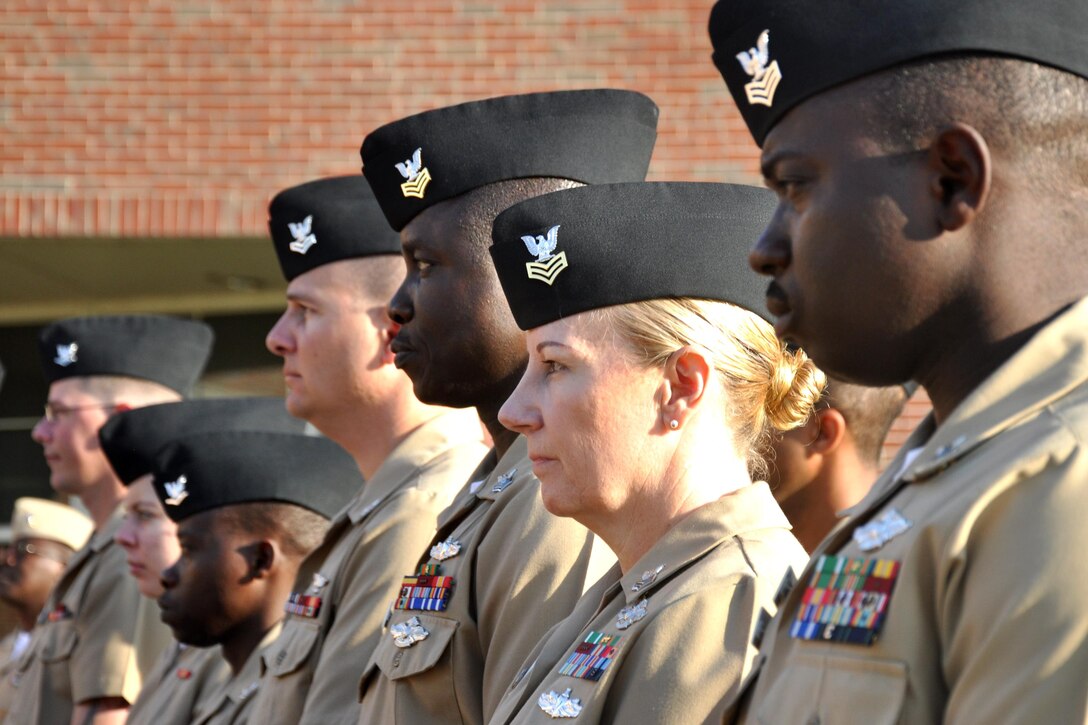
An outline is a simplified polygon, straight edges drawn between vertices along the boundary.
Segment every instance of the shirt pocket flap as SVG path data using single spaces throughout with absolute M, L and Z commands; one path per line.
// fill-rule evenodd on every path
M 68 660 L 71 656 L 78 642 L 78 634 L 73 621 L 69 620 L 45 625 L 45 629 L 41 634 L 41 643 L 39 651 L 39 657 L 43 663 L 53 663 Z
M 770 687 L 758 708 L 757 716 L 760 723 L 814 722 L 833 723 L 865 722 L 869 725 L 893 725 L 899 721 L 904 706 L 908 680 L 908 669 L 905 663 L 891 660 L 844 655 L 801 654 L 796 656 Z
M 388 679 L 395 680 L 413 676 L 427 671 L 436 665 L 449 645 L 459 624 L 456 620 L 446 619 L 420 613 L 406 621 L 390 627 L 382 636 L 382 640 L 374 655 L 374 663 Z M 407 630 L 401 636 L 402 643 L 406 638 L 416 640 L 403 648 L 395 644 L 395 639 L 400 633 L 398 628 Z
M 289 675 L 300 669 L 314 651 L 320 638 L 320 630 L 316 627 L 303 625 L 293 618 L 286 623 L 283 631 L 273 644 L 265 649 L 261 656 L 266 672 L 277 678 Z

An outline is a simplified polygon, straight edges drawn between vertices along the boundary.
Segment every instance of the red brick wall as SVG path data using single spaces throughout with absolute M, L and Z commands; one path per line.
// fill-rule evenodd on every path
M 488 96 L 541 90 L 609 86 L 642 90 L 661 106 L 660 139 L 650 175 L 656 179 L 756 181 L 756 152 L 709 57 L 708 0 L 458 0 L 57 0 L 4 0 L 0 15 L 2 106 L 0 110 L 0 236 L 228 236 L 265 234 L 266 200 L 278 189 L 316 176 L 359 171 L 358 147 L 368 129 L 415 111 Z

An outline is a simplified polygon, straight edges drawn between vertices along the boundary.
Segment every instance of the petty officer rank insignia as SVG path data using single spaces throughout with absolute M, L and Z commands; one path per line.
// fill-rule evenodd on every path
M 594 681 L 598 681 L 614 660 L 617 649 L 617 645 L 621 638 L 619 635 L 611 635 L 590 631 L 566 661 L 559 669 L 559 674 Z
M 418 574 L 404 577 L 399 594 L 395 603 L 395 609 L 400 610 L 429 611 L 446 611 L 454 583 L 453 576 L 440 576 L 440 565 L 434 564 L 421 565 Z
M 885 620 L 895 581 L 900 569 L 900 562 L 893 560 L 871 559 L 856 559 L 842 556 L 822 555 L 816 565 L 790 633 L 796 639 L 871 645 L 876 641 Z
M 395 164 L 397 170 L 405 180 L 400 187 L 404 198 L 413 197 L 423 199 L 427 186 L 431 180 L 431 176 L 427 167 L 423 166 L 422 155 L 422 147 L 415 149 L 411 158 L 407 159 L 402 163 Z
M 561 225 L 554 225 L 548 229 L 544 235 L 525 235 L 520 237 L 530 254 L 536 257 L 536 262 L 526 262 L 527 278 L 543 282 L 550 286 L 554 283 L 558 275 L 569 266 L 565 252 L 555 253 L 558 242 L 558 232 Z
M 323 599 L 319 596 L 309 595 L 301 593 L 292 593 L 285 605 L 285 611 L 296 616 L 311 618 L 317 617 L 320 611 Z

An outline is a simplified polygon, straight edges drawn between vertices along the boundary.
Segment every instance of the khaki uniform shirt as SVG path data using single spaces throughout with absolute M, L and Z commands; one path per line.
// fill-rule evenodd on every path
M 8 676 L 17 693 L 7 723 L 68 723 L 75 705 L 93 699 L 120 697 L 134 703 L 144 678 L 173 639 L 168 628 L 160 620 L 157 604 L 139 594 L 135 580 L 128 574 L 125 553 L 112 539 L 121 521 L 120 508 L 102 530 L 94 533 L 86 545 L 74 554 L 41 614 L 29 647 Z
M 144 687 L 129 712 L 125 725 L 188 725 L 203 715 L 210 697 L 230 676 L 229 666 L 218 647 L 201 648 L 182 645 L 175 642 L 163 655 L 153 672 L 146 678 Z
M 16 652 L 17 641 L 22 637 L 29 638 L 31 633 L 16 629 L 0 640 L 0 722 L 2 722 L 11 706 L 15 696 L 15 688 L 11 685 L 9 676 L 13 670 L 22 652 Z
M 1051 322 L 967 397 L 938 429 L 927 419 L 850 517 L 822 543 L 768 633 L 764 665 L 746 707 L 746 723 L 1079 723 L 1088 720 L 1088 531 L 1084 519 L 1088 506 L 1088 303 L 1085 299 Z M 869 644 L 838 641 L 865 637 L 867 622 L 843 625 L 848 613 L 835 590 L 851 581 L 822 580 L 832 607 L 803 607 L 807 586 L 817 568 L 837 565 L 832 556 L 891 562 L 898 568 L 876 640 Z M 812 641 L 791 636 L 791 626 L 807 612 L 829 619 L 807 629 Z M 880 588 L 880 581 L 863 586 L 870 591 Z M 882 600 L 870 596 L 870 610 Z M 908 451 L 922 447 L 912 460 Z
M 465 488 L 440 518 L 438 532 L 419 564 L 440 566 L 440 576 L 452 578 L 452 594 L 444 611 L 393 610 L 388 625 L 365 672 L 360 688 L 362 707 L 359 723 L 481 725 L 493 712 L 511 679 L 542 633 L 569 614 L 589 583 L 597 580 L 615 561 L 615 557 L 582 526 L 571 520 L 552 516 L 542 506 L 538 481 L 532 474 L 525 439 L 520 436 L 496 465 L 492 452 L 477 473 L 491 472 Z
M 557 712 L 576 713 L 578 723 L 645 723 L 686 725 L 720 719 L 719 702 L 736 695 L 757 654 L 753 641 L 757 623 L 775 610 L 774 597 L 789 570 L 800 572 L 808 556 L 789 531 L 789 525 L 765 483 L 760 482 L 694 510 L 667 533 L 622 577 L 618 565 L 580 600 L 573 614 L 542 638 L 501 702 L 490 724 L 553 722 Z
M 253 703 L 262 681 L 260 675 L 260 663 L 263 650 L 273 644 L 282 631 L 282 623 L 277 623 L 262 639 L 237 673 L 229 677 L 204 700 L 201 706 L 201 713 L 191 721 L 195 725 L 242 725 L 249 722 Z M 260 722 L 254 719 L 254 723 Z
M 406 572 L 410 571 L 434 534 L 438 515 L 448 505 L 487 450 L 481 441 L 481 427 L 474 409 L 444 413 L 411 433 L 390 455 L 356 498 L 334 519 L 323 544 L 303 562 L 296 580 L 295 593 L 279 640 L 264 652 L 261 676 L 271 681 L 260 688 L 252 707 L 252 719 L 262 723 L 354 724 L 358 716 L 358 680 L 380 637 L 382 619 Z

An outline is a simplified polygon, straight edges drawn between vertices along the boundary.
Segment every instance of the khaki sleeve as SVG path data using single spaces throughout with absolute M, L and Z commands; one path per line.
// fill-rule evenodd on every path
M 79 637 L 70 662 L 70 674 L 73 703 L 77 704 L 100 698 L 121 697 L 131 703 L 135 701 L 140 689 L 143 675 L 151 669 L 169 640 L 168 630 L 159 622 L 157 605 L 139 594 L 135 581 L 125 570 L 125 556 L 120 547 L 111 546 L 102 553 L 102 559 L 88 586 L 78 614 Z
M 600 571 L 589 571 L 594 539 L 586 529 L 571 519 L 551 516 L 540 501 L 539 484 L 535 484 L 518 487 L 513 500 L 507 501 L 495 529 L 489 532 L 479 549 L 476 562 L 478 627 L 485 658 L 482 686 L 484 721 L 490 718 L 522 663 L 533 649 L 543 633 L 570 614 L 586 587 L 586 582 L 598 579 L 614 561 L 603 561 Z
M 964 541 L 951 540 L 956 553 L 937 576 L 936 589 L 944 648 L 944 676 L 949 688 L 945 723 L 989 723 L 1084 722 L 1088 716 L 1088 546 L 1088 529 L 1082 520 L 1088 508 L 1088 452 L 1080 446 L 1061 460 L 1038 461 L 1035 467 L 1043 470 L 1011 472 L 1008 485 L 994 492 L 977 513 Z
M 404 576 L 409 575 L 435 532 L 437 516 L 446 503 L 432 492 L 411 488 L 393 496 L 382 509 L 380 519 L 367 526 L 367 532 L 357 544 L 344 569 L 346 579 L 343 597 L 338 601 L 334 623 L 326 635 L 305 704 L 303 723 L 334 723 L 342 720 L 346 708 L 357 718 L 359 679 L 381 635 L 381 624 Z
M 754 661 L 756 650 L 750 644 L 753 624 L 757 611 L 756 582 L 749 576 L 738 580 L 722 582 L 676 601 L 655 617 L 651 625 L 639 633 L 636 641 L 625 643 L 631 648 L 623 658 L 620 670 L 610 688 L 600 722 L 621 723 L 648 722 L 681 725 L 722 721 L 722 702 L 733 701 L 745 676 Z

